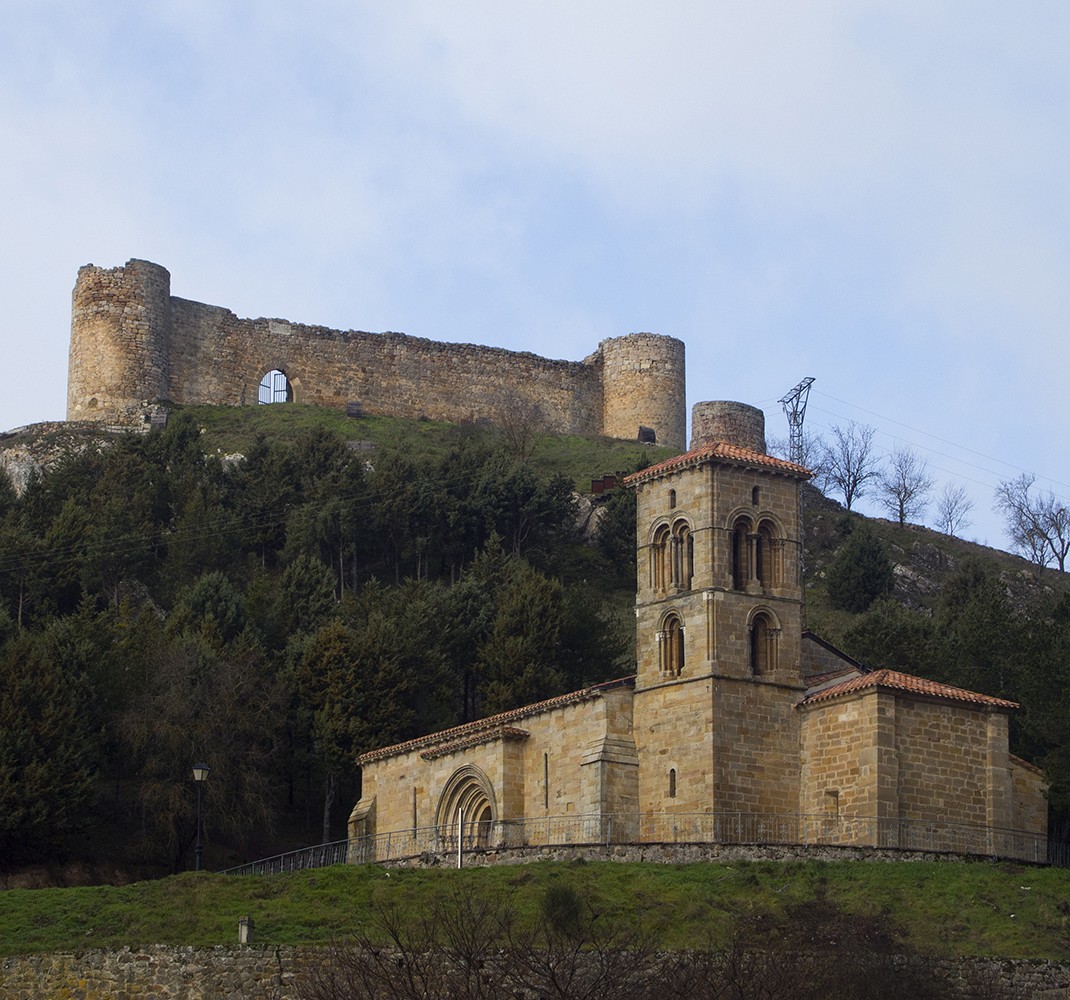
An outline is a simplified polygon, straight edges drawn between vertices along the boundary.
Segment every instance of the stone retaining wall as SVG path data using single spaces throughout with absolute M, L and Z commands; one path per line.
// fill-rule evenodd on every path
M 84 1000 L 101 1000 L 120 997 L 132 1000 L 151 997 L 160 1000 L 213 1000 L 240 997 L 250 1000 L 287 1000 L 295 995 L 292 984 L 297 971 L 313 950 L 254 946 L 201 948 L 154 945 L 145 948 L 30 955 L 0 960 L 0 1000 L 29 1000 L 43 996 Z
M 646 843 L 640 844 L 580 845 L 547 845 L 481 850 L 466 850 L 463 855 L 464 867 L 483 867 L 502 864 L 521 864 L 542 861 L 601 861 L 682 864 L 703 862 L 772 861 L 871 861 L 893 863 L 908 861 L 986 863 L 975 856 L 947 852 L 894 849 L 860 846 L 823 844 L 778 845 L 695 843 Z M 376 864 L 389 867 L 452 867 L 456 865 L 456 852 L 426 853 L 398 858 L 378 858 Z
M 0 959 L 0 1000 L 35 1000 L 43 996 L 84 1000 L 103 1000 L 109 998 L 171 1000 L 219 1000 L 240 997 L 250 1000 L 297 1000 L 296 982 L 303 965 L 322 960 L 326 953 L 321 949 L 265 946 L 200 948 L 155 946 L 145 948 L 33 955 Z M 1028 997 L 1032 1000 L 1062 1000 L 1069 995 L 1070 961 L 974 959 L 936 961 L 937 971 L 947 984 L 949 1000 L 979 996 L 1006 997 Z

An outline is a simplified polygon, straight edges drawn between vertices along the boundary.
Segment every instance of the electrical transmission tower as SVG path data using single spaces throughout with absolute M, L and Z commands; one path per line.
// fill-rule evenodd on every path
M 810 386 L 815 381 L 814 377 L 806 377 L 778 401 L 782 406 L 789 422 L 789 457 L 791 461 L 800 464 L 804 464 L 804 448 L 803 425 Z

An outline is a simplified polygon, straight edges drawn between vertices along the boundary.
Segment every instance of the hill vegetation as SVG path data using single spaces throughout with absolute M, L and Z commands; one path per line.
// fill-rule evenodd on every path
M 164 431 L 99 440 L 66 428 L 35 444 L 51 457 L 44 470 L 30 472 L 20 493 L 0 476 L 0 855 L 12 866 L 71 859 L 115 878 L 178 870 L 191 864 L 195 803 L 189 766 L 201 760 L 213 769 L 205 790 L 207 867 L 219 867 L 344 834 L 345 814 L 357 795 L 354 753 L 633 671 L 634 505 L 627 491 L 612 490 L 591 502 L 590 481 L 668 457 L 665 450 L 627 442 L 550 437 L 518 419 L 514 426 L 455 426 L 374 418 L 354 419 L 308 406 L 180 409 Z M 806 491 L 808 626 L 869 665 L 898 668 L 1022 702 L 1012 735 L 1014 751 L 1048 770 L 1057 822 L 1070 812 L 1070 605 L 1062 575 L 928 530 L 863 518 Z M 843 555 L 864 542 L 865 559 Z

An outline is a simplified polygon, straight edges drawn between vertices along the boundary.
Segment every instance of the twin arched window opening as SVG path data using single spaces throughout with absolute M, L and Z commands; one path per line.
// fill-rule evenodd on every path
M 681 676 L 684 664 L 684 627 L 679 616 L 673 613 L 666 617 L 662 630 L 658 632 L 659 666 L 662 675 L 672 677 Z
M 694 540 L 690 527 L 686 521 L 678 520 L 672 526 L 664 525 L 657 530 L 654 536 L 652 548 L 652 585 L 655 590 L 666 591 L 670 589 L 683 590 L 691 590 L 694 573 Z
M 781 585 L 784 575 L 784 544 L 772 521 L 763 519 L 755 526 L 748 516 L 740 516 L 733 522 L 730 538 L 730 555 L 732 586 L 735 590 L 766 589 Z

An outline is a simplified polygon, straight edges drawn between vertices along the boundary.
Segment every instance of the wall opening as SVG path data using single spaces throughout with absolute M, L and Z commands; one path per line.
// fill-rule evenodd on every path
M 286 403 L 293 401 L 293 387 L 284 372 L 278 369 L 273 369 L 265 374 L 259 385 L 258 396 L 258 404 Z
M 445 843 L 454 848 L 458 831 L 466 848 L 488 846 L 495 820 L 495 809 L 493 788 L 485 773 L 473 765 L 464 765 L 451 776 L 441 795 L 436 815 L 436 824 Z
M 666 617 L 663 628 L 657 633 L 657 640 L 659 644 L 659 664 L 661 673 L 666 676 L 680 676 L 683 670 L 684 662 L 684 627 L 678 615 L 671 613 Z
M 750 625 L 750 663 L 752 674 L 758 676 L 775 671 L 778 665 L 778 643 L 779 631 L 767 613 L 760 612 L 754 616 Z

